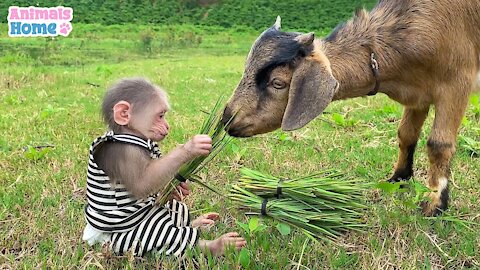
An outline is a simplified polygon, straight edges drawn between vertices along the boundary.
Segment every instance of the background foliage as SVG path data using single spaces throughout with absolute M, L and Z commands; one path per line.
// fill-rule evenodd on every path
M 47 0 L 38 0 L 34 5 L 41 7 L 50 7 L 60 5 L 72 7 L 74 11 L 73 23 L 96 23 L 109 25 L 114 24 L 134 23 L 143 24 L 192 24 L 228 27 L 241 25 L 259 29 L 272 24 L 278 14 L 282 17 L 289 28 L 302 29 L 330 29 L 340 22 L 350 17 L 353 11 L 357 8 L 365 6 L 369 8 L 375 4 L 376 0 L 298 0 L 280 1 L 258 0 L 201 0 L 197 1 L 189 0 L 130 0 L 112 1 L 90 0 L 65 0 L 61 1 Z M 12 5 L 25 6 L 31 6 L 33 1 L 25 0 L 16 1 L 0 1 L 0 14 L 1 22 L 6 22 L 8 7 Z

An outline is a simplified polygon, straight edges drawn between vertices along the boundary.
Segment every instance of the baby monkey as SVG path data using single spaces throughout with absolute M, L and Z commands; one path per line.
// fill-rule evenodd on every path
M 103 117 L 110 130 L 105 134 L 94 141 L 90 148 L 87 178 L 87 204 L 85 208 L 86 226 L 83 237 L 91 246 L 97 242 L 106 243 L 118 255 L 132 250 L 135 256 L 141 256 L 150 251 L 155 250 L 168 255 L 181 256 L 187 248 L 197 245 L 203 251 L 209 251 L 215 255 L 222 255 L 228 245 L 240 250 L 247 242 L 235 232 L 225 234 L 214 240 L 199 240 L 198 228 L 211 227 L 220 216 L 216 213 L 207 213 L 190 222 L 188 207 L 181 202 L 183 197 L 191 193 L 187 183 L 181 183 L 173 194 L 170 202 L 163 206 L 155 204 L 156 197 L 177 173 L 182 165 L 201 155 L 209 155 L 212 145 L 212 139 L 207 135 L 196 135 L 184 144 L 179 145 L 169 153 L 162 156 L 156 142 L 162 140 L 168 135 L 169 127 L 165 117 L 170 108 L 166 93 L 159 87 L 142 78 L 122 79 L 107 91 L 102 104 Z

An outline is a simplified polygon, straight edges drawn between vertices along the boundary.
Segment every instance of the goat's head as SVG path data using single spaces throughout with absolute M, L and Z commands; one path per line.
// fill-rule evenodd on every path
M 253 45 L 247 58 L 243 76 L 227 105 L 223 117 L 224 122 L 231 121 L 228 130 L 230 135 L 240 137 L 247 137 L 272 131 L 279 128 L 287 131 L 301 128 L 320 114 L 331 101 L 338 86 L 337 80 L 333 77 L 329 61 L 322 51 L 320 42 L 316 41 L 313 33 L 304 34 L 280 31 L 280 17 L 277 17 L 275 24 L 260 35 Z

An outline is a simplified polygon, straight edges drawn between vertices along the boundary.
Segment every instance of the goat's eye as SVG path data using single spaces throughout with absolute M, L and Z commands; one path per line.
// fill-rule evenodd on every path
M 286 83 L 283 81 L 275 78 L 271 83 L 272 86 L 276 89 L 282 89 L 286 87 Z

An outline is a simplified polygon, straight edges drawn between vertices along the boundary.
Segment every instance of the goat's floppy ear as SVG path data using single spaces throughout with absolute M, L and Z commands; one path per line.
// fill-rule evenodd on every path
M 303 59 L 295 70 L 291 82 L 289 93 L 288 103 L 282 121 L 282 129 L 286 131 L 296 130 L 304 126 L 323 112 L 323 111 L 332 100 L 338 86 L 337 80 L 333 76 L 329 67 L 323 65 L 310 56 Z

